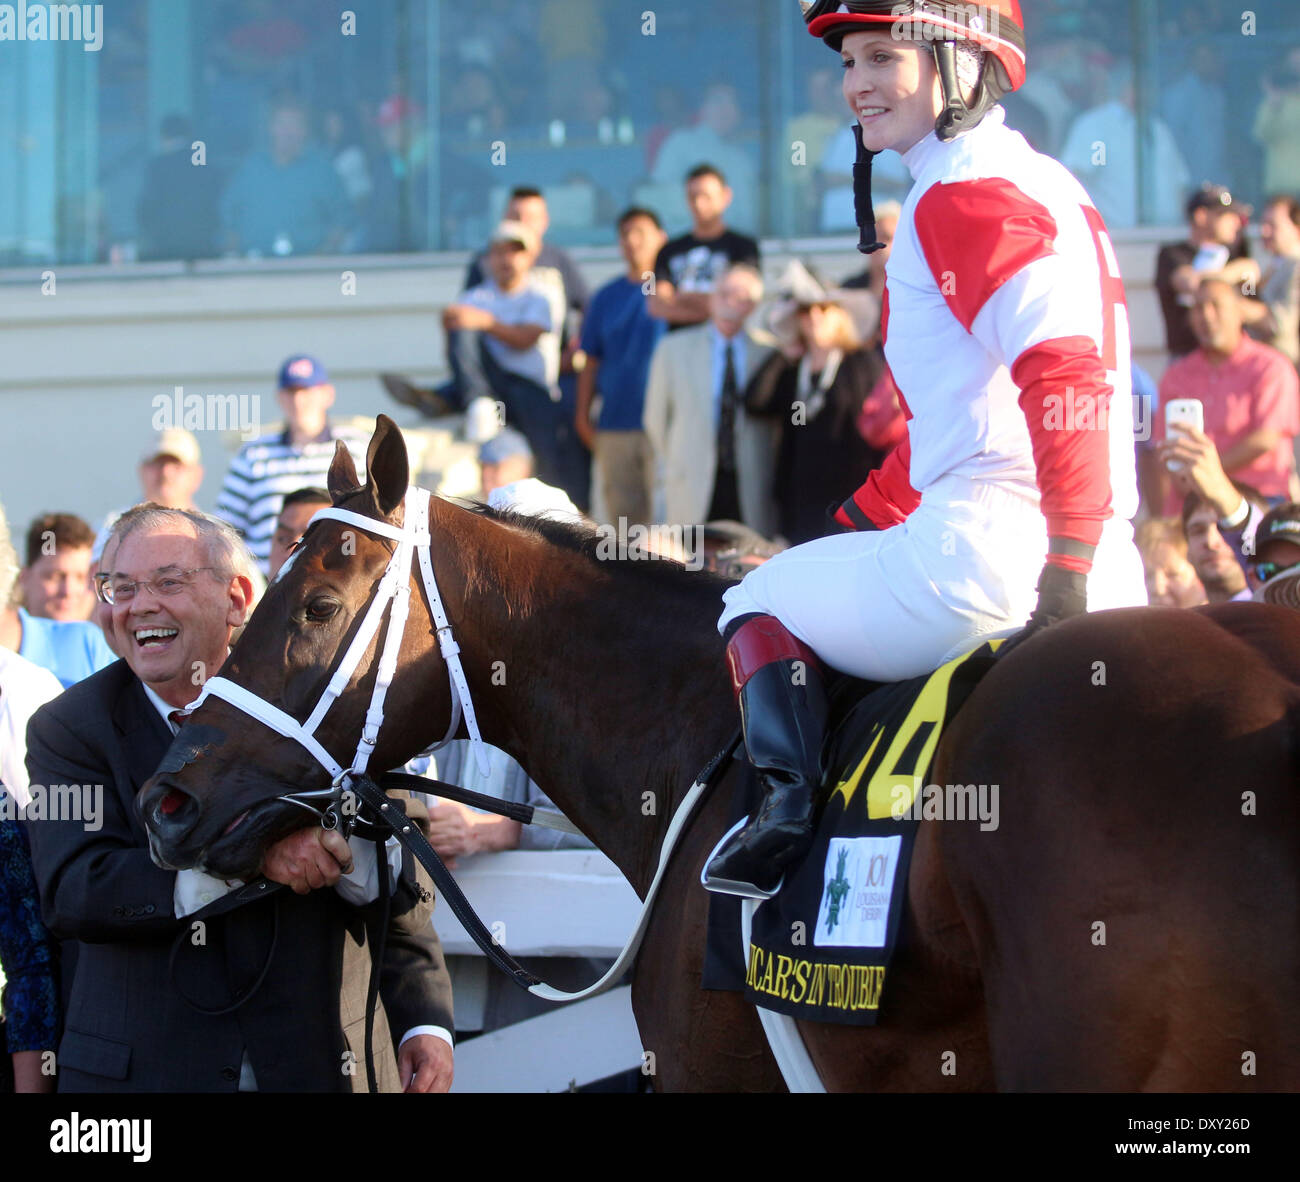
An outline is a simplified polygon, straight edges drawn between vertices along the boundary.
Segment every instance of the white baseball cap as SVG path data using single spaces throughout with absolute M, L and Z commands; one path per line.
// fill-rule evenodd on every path
M 201 455 L 199 445 L 195 436 L 185 428 L 172 427 L 157 432 L 152 438 L 150 444 L 141 457 L 141 463 L 148 463 L 161 456 L 172 456 L 187 465 L 199 464 Z

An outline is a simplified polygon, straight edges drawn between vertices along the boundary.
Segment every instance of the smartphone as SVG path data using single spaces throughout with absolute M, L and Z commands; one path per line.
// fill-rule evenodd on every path
M 1199 399 L 1175 399 L 1168 402 L 1165 408 L 1166 440 L 1176 437 L 1173 429 L 1174 423 L 1193 427 L 1199 432 L 1204 433 L 1204 420 L 1203 405 Z M 1185 466 L 1181 461 L 1171 460 L 1166 462 L 1166 466 L 1169 471 L 1181 471 Z
M 1228 264 L 1230 257 L 1230 247 L 1215 243 L 1200 247 L 1194 259 L 1192 265 L 1197 272 L 1219 272 Z

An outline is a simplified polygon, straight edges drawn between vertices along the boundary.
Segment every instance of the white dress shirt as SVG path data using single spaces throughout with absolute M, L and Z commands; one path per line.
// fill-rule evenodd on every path
M 743 328 L 731 338 L 725 338 L 715 325 L 711 325 L 712 361 L 713 421 L 715 432 L 720 420 L 723 382 L 725 377 L 726 351 L 728 344 L 732 347 L 734 355 L 734 367 L 738 396 L 743 394 L 746 356 L 746 336 Z

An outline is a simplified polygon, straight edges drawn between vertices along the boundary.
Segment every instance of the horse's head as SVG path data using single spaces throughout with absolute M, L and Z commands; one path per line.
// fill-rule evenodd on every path
M 319 714 L 312 737 L 328 759 L 345 769 L 353 765 L 379 669 L 381 648 L 391 625 L 392 607 L 366 639 L 369 610 L 399 542 L 355 522 L 317 518 L 253 614 L 214 683 L 172 743 L 155 776 L 140 790 L 137 803 L 148 829 L 154 861 L 172 868 L 197 866 L 226 877 L 253 877 L 269 844 L 317 819 L 312 808 L 286 797 L 330 788 L 332 774 L 301 740 L 283 734 L 249 712 L 251 698 L 242 707 L 228 699 L 245 691 L 270 707 L 273 718 L 300 724 Z M 375 773 L 401 764 L 433 739 L 435 729 L 448 715 L 450 693 L 430 693 L 426 683 L 418 713 L 410 708 L 423 666 L 439 660 L 434 633 L 412 561 L 389 580 L 410 589 L 410 611 L 401 640 L 399 660 L 386 700 L 389 716 L 368 764 Z M 340 442 L 327 478 L 334 507 L 391 528 L 403 526 L 409 467 L 404 442 L 392 421 L 381 415 L 367 453 L 365 485 L 361 484 L 347 449 Z M 355 642 L 357 660 L 349 676 L 334 676 L 349 660 Z M 339 691 L 321 716 L 323 696 L 331 686 Z

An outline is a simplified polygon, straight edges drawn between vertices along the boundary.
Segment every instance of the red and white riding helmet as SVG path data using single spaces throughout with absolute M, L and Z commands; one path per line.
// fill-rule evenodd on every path
M 844 35 L 851 32 L 861 32 L 880 25 L 891 25 L 891 32 L 901 40 L 973 42 L 989 53 L 997 66 L 1001 93 L 1008 93 L 1022 86 L 1026 77 L 1026 47 L 1023 20 L 1018 0 L 986 0 L 982 3 L 961 3 L 948 0 L 799 0 L 810 34 L 823 38 L 830 47 L 837 50 Z

